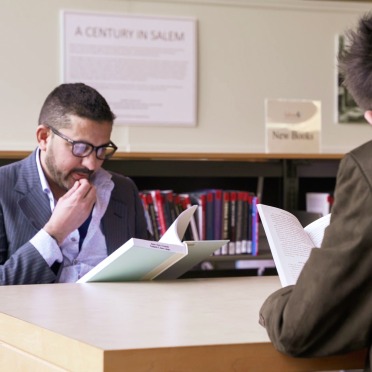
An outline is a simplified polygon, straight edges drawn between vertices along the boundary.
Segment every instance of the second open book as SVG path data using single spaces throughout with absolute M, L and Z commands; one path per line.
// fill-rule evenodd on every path
M 78 283 L 93 282 L 107 282 L 130 281 L 160 279 L 176 279 L 202 261 L 207 259 L 212 253 L 228 242 L 227 240 L 181 241 L 197 207 L 195 204 L 182 212 L 164 234 L 158 242 L 134 238 L 129 240 L 76 282 Z
M 330 224 L 330 214 L 322 217 L 303 228 L 299 220 L 291 213 L 281 209 L 261 204 L 258 204 L 257 207 L 269 244 L 282 286 L 286 286 L 295 284 L 302 269 L 310 254 L 311 249 L 320 247 L 323 239 L 325 228 Z

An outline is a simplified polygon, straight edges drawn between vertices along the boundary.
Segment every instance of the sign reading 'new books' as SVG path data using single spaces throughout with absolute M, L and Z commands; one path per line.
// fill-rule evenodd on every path
M 321 105 L 320 101 L 304 100 L 267 99 L 265 103 L 266 125 L 266 152 L 277 153 L 318 153 L 320 149 L 321 119 Z

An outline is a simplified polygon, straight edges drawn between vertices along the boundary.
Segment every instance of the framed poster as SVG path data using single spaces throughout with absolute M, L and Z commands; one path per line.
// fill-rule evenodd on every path
M 129 15 L 90 13 L 71 11 L 62 11 L 61 73 L 63 82 L 82 82 L 95 88 L 106 98 L 117 118 L 115 123 L 130 126 L 143 125 L 148 126 L 163 125 L 196 126 L 197 96 L 196 85 L 196 19 L 156 17 Z

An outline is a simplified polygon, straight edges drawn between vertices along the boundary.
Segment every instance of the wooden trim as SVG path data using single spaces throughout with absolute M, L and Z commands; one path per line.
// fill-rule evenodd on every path
M 341 159 L 344 154 L 286 154 L 252 153 L 209 153 L 141 153 L 137 152 L 125 153 L 116 153 L 113 159 L 122 160 L 128 159 L 133 160 L 139 159 L 144 160 L 187 160 L 230 161 L 261 161 L 270 160 L 293 159 Z
M 167 153 L 139 152 L 119 152 L 114 155 L 113 160 L 194 160 L 217 161 L 239 161 L 246 162 L 288 159 L 333 159 L 338 160 L 342 158 L 344 154 L 316 153 L 318 154 L 303 154 L 299 153 L 293 154 L 254 153 L 177 153 L 173 152 Z M 0 159 L 20 159 L 24 158 L 30 154 L 30 151 L 0 151 Z
M 174 370 L 185 371 L 247 371 L 251 370 L 270 371 L 274 370 L 290 372 L 364 368 L 363 364 L 368 350 L 359 351 L 341 355 L 316 358 L 295 358 L 284 355 L 275 350 L 272 344 L 256 343 L 258 344 L 213 345 L 201 347 L 195 346 L 189 346 L 173 348 L 158 348 L 150 349 L 105 351 L 105 362 L 104 371 L 118 371 L 123 369 L 137 371 L 141 370 L 162 371 Z
M 0 159 L 20 159 L 24 158 L 30 154 L 32 152 L 28 151 L 0 151 Z

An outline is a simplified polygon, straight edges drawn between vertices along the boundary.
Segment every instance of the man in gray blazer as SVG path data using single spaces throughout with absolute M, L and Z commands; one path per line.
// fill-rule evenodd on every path
M 365 370 L 371 371 L 372 345 L 372 140 L 347 154 L 340 163 L 335 192 L 335 202 L 332 209 L 331 223 L 326 230 L 321 249 L 313 249 L 309 258 L 303 269 L 295 286 L 284 287 L 268 297 L 260 311 L 260 323 L 265 327 L 274 345 L 279 351 L 294 356 L 302 357 L 325 356 L 365 349 L 369 349 Z M 361 18 L 356 32 L 349 32 L 350 46 L 340 58 L 340 63 L 344 76 L 344 83 L 359 105 L 365 112 L 365 118 L 372 126 L 372 15 L 369 14 Z
M 148 238 L 143 208 L 136 186 L 130 179 L 121 175 L 105 171 L 102 167 L 103 162 L 111 157 L 117 148 L 110 139 L 113 122 L 115 117 L 106 101 L 95 89 L 80 83 L 60 85 L 49 94 L 41 110 L 36 134 L 39 146 L 30 156 L 20 161 L 0 168 L 0 285 L 66 282 L 74 282 L 132 237 Z

